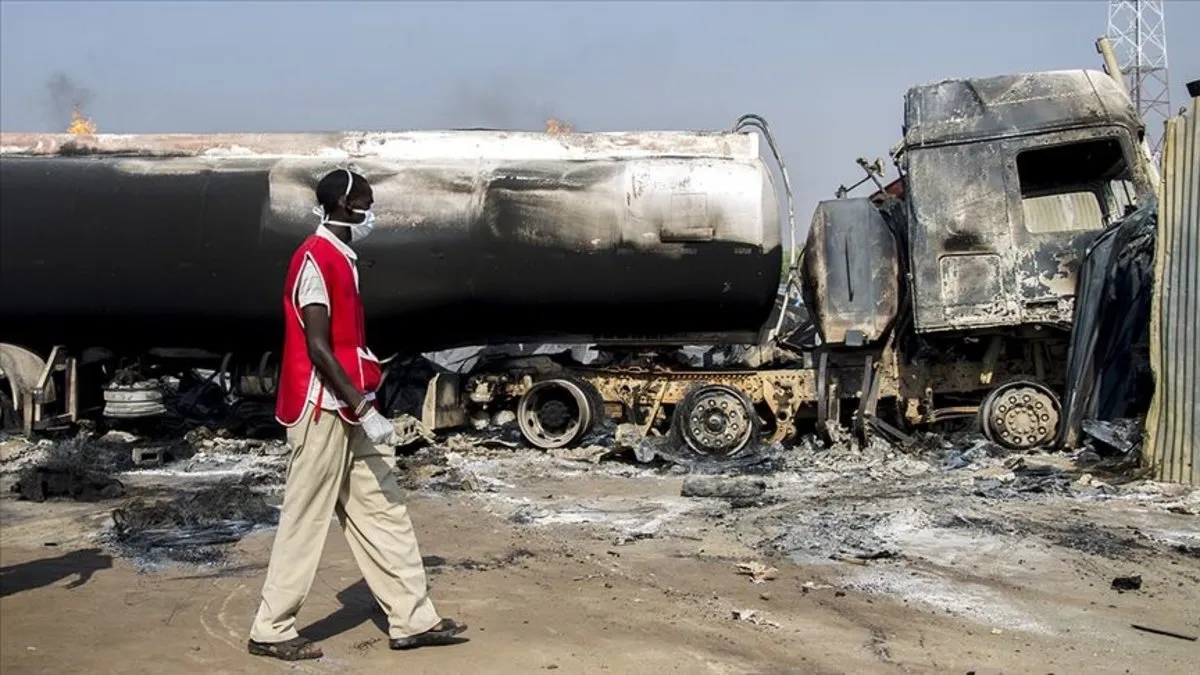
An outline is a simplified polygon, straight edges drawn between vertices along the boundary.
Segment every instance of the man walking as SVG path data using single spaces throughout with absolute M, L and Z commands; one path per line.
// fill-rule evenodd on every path
M 262 592 L 262 601 L 250 632 L 249 653 L 291 660 L 321 658 L 321 648 L 296 633 L 295 619 L 315 579 L 331 515 L 335 512 L 366 583 L 389 619 L 389 646 L 400 649 L 447 643 L 467 627 L 439 617 L 427 594 L 425 571 L 410 519 L 392 472 L 394 465 L 394 431 L 390 422 L 375 409 L 375 390 L 381 381 L 381 365 L 366 345 L 364 319 L 352 244 L 369 235 L 373 226 L 373 192 L 365 177 L 344 168 L 327 174 L 315 188 L 321 225 L 294 253 L 286 278 L 284 292 L 285 336 L 276 410 L 277 420 L 286 427 L 291 450 L 281 515 Z

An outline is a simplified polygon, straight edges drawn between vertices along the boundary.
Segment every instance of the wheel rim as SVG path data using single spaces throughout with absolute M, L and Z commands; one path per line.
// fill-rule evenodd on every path
M 587 396 L 581 387 L 567 380 L 548 380 L 534 385 L 522 396 L 518 405 L 517 416 L 518 425 L 523 436 L 531 445 L 543 449 L 560 448 L 579 441 L 591 426 L 592 414 Z
M 709 386 L 698 391 L 681 421 L 684 440 L 691 449 L 700 454 L 710 456 L 731 456 L 744 449 L 749 442 L 753 431 L 752 418 L 753 411 L 747 408 L 744 400 L 736 391 L 724 386 Z
M 1011 449 L 1028 450 L 1050 443 L 1057 435 L 1062 413 L 1057 397 L 1047 388 L 1034 382 L 1020 381 L 1001 386 L 986 398 L 981 409 L 981 422 L 985 436 L 990 440 Z

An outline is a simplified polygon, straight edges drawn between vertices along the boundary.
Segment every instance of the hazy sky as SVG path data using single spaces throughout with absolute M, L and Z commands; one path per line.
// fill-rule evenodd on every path
M 1105 0 L 1054 2 L 635 2 L 264 2 L 4 2 L 0 3 L 0 129 L 55 132 L 65 127 L 70 111 L 54 110 L 51 84 L 59 71 L 88 93 L 86 109 L 103 132 L 389 130 L 478 126 L 542 129 L 546 117 L 559 117 L 584 130 L 724 128 L 745 111 L 765 115 L 777 135 L 797 189 L 797 223 L 805 230 L 816 200 L 831 197 L 838 185 L 862 178 L 854 158 L 883 156 L 900 134 L 903 92 L 911 85 L 953 77 L 1101 66 L 1093 41 L 1107 29 Z M 1200 77 L 1200 1 L 1173 0 L 1165 3 L 1174 110 L 1185 101 L 1184 82 Z M 73 93 L 59 86 L 60 100 Z

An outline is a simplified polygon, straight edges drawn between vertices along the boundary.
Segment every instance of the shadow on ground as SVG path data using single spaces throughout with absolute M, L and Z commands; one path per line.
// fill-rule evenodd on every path
M 69 552 L 55 558 L 34 560 L 0 568 L 0 597 L 6 597 L 18 593 L 50 585 L 74 575 L 78 578 L 65 585 L 65 588 L 74 589 L 88 582 L 96 571 L 113 568 L 113 560 L 111 556 L 103 553 L 97 548 Z
M 307 638 L 318 643 L 354 629 L 369 620 L 373 622 L 381 633 L 386 637 L 389 629 L 387 618 L 373 596 L 365 580 L 360 579 L 337 594 L 336 598 L 341 604 L 341 608 L 328 616 L 311 624 L 300 632 Z M 424 562 L 427 568 L 436 568 L 445 564 L 445 560 L 437 556 L 424 556 Z M 457 644 L 468 641 L 468 638 L 455 638 L 448 644 Z

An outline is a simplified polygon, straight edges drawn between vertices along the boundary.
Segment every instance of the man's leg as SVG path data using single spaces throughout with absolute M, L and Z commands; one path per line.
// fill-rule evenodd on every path
M 346 424 L 333 412 L 322 410 L 316 423 L 311 418 L 288 430 L 288 441 L 292 447 L 279 522 L 272 549 L 260 606 L 250 632 L 251 643 L 280 643 L 294 641 L 298 636 L 295 626 L 296 616 L 307 596 L 315 579 L 329 525 L 348 466 Z
M 389 636 L 394 645 L 398 640 L 407 646 L 413 637 L 426 633 L 428 644 L 461 632 L 465 627 L 439 617 L 428 595 L 425 570 L 412 524 L 402 499 L 402 491 L 393 474 L 395 462 L 393 449 L 373 446 L 360 427 L 352 427 L 349 432 L 350 469 L 340 497 L 337 512 L 348 542 L 369 587 L 389 619 Z

